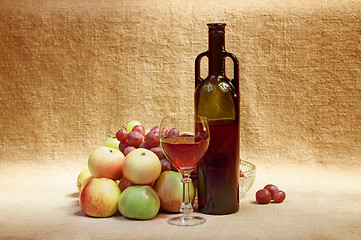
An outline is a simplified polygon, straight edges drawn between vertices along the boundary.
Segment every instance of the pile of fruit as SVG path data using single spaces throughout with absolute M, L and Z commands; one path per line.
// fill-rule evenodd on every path
M 146 131 L 139 121 L 131 121 L 123 128 L 117 131 L 114 137 L 107 139 L 104 146 L 97 147 L 90 155 L 88 161 L 88 165 L 79 175 L 77 181 L 77 186 L 80 192 L 80 205 L 81 209 L 87 216 L 96 217 L 108 217 L 112 216 L 119 211 L 122 216 L 132 219 L 146 220 L 154 218 L 160 210 L 168 212 L 179 212 L 182 200 L 182 174 L 176 171 L 164 156 L 159 141 L 159 125 Z M 192 183 L 190 185 L 190 195 L 192 202 L 194 199 L 194 187 Z

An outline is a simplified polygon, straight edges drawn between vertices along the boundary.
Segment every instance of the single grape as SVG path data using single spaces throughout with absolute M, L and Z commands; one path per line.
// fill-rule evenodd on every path
M 127 142 L 128 142 L 130 146 L 135 146 L 133 147 L 137 148 L 142 144 L 144 140 L 144 136 L 140 133 L 136 131 L 132 131 L 128 134 L 127 138 Z
M 149 146 L 153 148 L 154 147 L 156 147 L 160 145 L 159 133 L 159 129 L 155 129 L 155 130 L 152 131 L 152 129 L 145 137 L 145 141 Z
M 151 151 L 155 153 L 158 157 L 160 159 L 164 159 L 165 157 L 161 147 L 154 147 L 150 149 Z
M 284 191 L 280 190 L 276 191 L 278 192 L 273 193 L 273 199 L 275 203 L 282 203 L 286 197 L 286 195 Z
M 126 126 L 126 128 L 127 132 L 131 132 L 134 126 L 139 125 L 143 125 L 137 120 L 133 120 L 129 122 L 128 122 Z
M 145 131 L 144 127 L 140 125 L 137 125 L 133 127 L 132 131 L 136 131 L 140 133 L 144 136 L 145 135 Z
M 260 204 L 266 204 L 270 203 L 271 199 L 272 201 L 272 196 L 271 192 L 267 189 L 261 189 L 256 192 L 256 201 Z
M 145 142 L 144 142 L 138 147 L 140 148 L 144 148 L 149 150 L 152 148 Z
M 123 152 L 125 156 L 132 151 L 136 149 L 136 148 L 132 146 L 129 146 L 125 148 Z
M 179 135 L 179 130 L 177 128 L 174 128 L 170 129 L 168 133 L 168 137 L 175 137 Z
M 263 188 L 266 189 L 270 191 L 272 195 L 272 200 L 273 198 L 274 192 L 275 194 L 278 190 L 278 187 L 272 184 L 268 184 Z
M 118 187 L 119 185 L 119 188 L 121 191 L 122 192 L 128 187 L 136 185 L 136 184 L 133 183 L 124 177 L 120 180 Z
M 170 162 L 166 159 L 162 159 L 160 160 L 161 166 L 161 172 L 168 171 L 172 170 L 171 169 L 171 165 L 172 166 Z
M 164 138 L 168 136 L 168 133 L 170 129 L 170 127 L 166 126 L 163 128 L 162 129 L 162 137 Z
M 116 138 L 121 142 L 125 143 L 125 142 L 127 138 L 128 133 L 126 129 L 122 128 L 123 129 L 118 130 L 116 134 Z
M 128 147 L 129 145 L 127 142 L 123 143 L 121 142 L 119 145 L 119 150 L 124 153 L 124 149 Z
M 160 125 L 158 125 L 154 127 L 149 130 L 151 131 L 159 129 L 158 130 L 160 129 Z

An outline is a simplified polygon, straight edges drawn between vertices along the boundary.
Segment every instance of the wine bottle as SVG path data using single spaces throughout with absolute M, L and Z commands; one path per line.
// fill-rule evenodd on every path
M 240 139 L 239 118 L 239 64 L 237 59 L 234 54 L 228 53 L 225 49 L 225 28 L 226 24 L 220 23 L 207 24 L 209 29 L 208 34 L 209 42 L 208 51 L 202 53 L 198 55 L 195 61 L 195 114 L 207 117 L 210 130 L 210 141 L 208 149 L 205 155 L 198 165 L 198 205 L 199 211 L 208 214 L 230 214 L 239 211 L 239 143 Z M 234 76 L 232 80 L 228 79 L 225 74 L 225 57 L 232 58 L 234 66 Z M 208 57 L 208 76 L 204 80 L 200 76 L 200 62 L 203 57 Z

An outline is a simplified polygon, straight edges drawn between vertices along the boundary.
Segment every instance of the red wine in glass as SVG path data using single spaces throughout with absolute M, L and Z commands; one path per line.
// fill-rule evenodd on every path
M 207 119 L 203 117 L 195 115 L 182 115 L 180 114 L 174 117 L 167 117 L 163 118 L 160 127 L 160 144 L 166 157 L 179 171 L 182 174 L 183 192 L 182 202 L 180 210 L 182 216 L 170 218 L 167 223 L 180 226 L 191 226 L 201 224 L 207 220 L 204 217 L 192 215 L 193 209 L 190 199 L 189 188 L 189 183 L 192 181 L 190 177 L 191 173 L 196 167 L 206 152 L 209 144 L 209 129 Z
M 178 169 L 182 172 L 182 169 L 187 170 L 191 170 L 196 167 L 198 163 L 205 153 L 207 149 L 209 141 L 208 141 L 207 137 L 195 135 L 184 135 L 186 136 L 172 137 L 167 137 L 162 141 L 162 145 L 164 152 L 168 159 L 171 159 L 172 164 Z

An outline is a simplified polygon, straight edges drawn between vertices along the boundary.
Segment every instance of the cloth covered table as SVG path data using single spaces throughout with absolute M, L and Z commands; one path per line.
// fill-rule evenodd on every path
M 148 221 L 141 221 L 129 220 L 123 217 L 119 213 L 112 217 L 100 219 L 87 217 L 81 212 L 78 201 L 78 192 L 75 181 L 78 174 L 78 169 L 60 166 L 35 168 L 30 165 L 19 168 L 11 167 L 2 170 L 0 181 L 1 238 L 32 239 L 206 239 L 360 239 L 361 206 L 359 201 L 361 197 L 360 188 L 361 177 L 358 171 L 350 171 L 346 174 L 338 169 L 281 165 L 263 166 L 259 167 L 254 185 L 241 201 L 239 213 L 221 216 L 204 215 L 207 219 L 205 224 L 192 227 L 180 227 L 169 225 L 167 221 L 171 214 L 159 213 L 155 219 Z M 287 194 L 285 201 L 279 204 L 272 203 L 265 205 L 259 205 L 255 203 L 255 192 L 268 183 L 274 183 Z
M 332 1 L 289 0 L 285 1 L 203 1 L 95 1 L 14 1 L 2 0 L 0 8 L 0 238 L 19 239 L 281 239 L 361 239 L 361 233 L 361 173 L 361 4 L 360 0 Z M 79 210 L 76 177 L 86 165 L 89 154 L 127 122 L 134 119 L 141 121 L 147 129 L 160 123 L 161 118 L 171 112 L 193 112 L 194 62 L 196 55 L 207 50 L 207 25 L 211 22 L 226 22 L 226 49 L 238 57 L 240 64 L 240 78 L 241 158 L 257 165 L 257 177 L 253 187 L 242 200 L 239 213 L 225 216 L 207 216 L 206 224 L 190 228 L 170 227 L 166 222 L 169 214 L 162 213 L 150 221 L 130 221 L 118 215 L 105 219 L 87 218 Z M 281 204 L 258 205 L 254 203 L 256 191 L 269 183 L 274 183 L 287 193 L 286 201 Z M 226 60 L 226 73 L 231 79 L 233 74 L 231 60 Z M 203 60 L 201 68 L 202 77 L 207 75 L 207 61 Z

